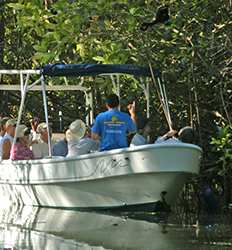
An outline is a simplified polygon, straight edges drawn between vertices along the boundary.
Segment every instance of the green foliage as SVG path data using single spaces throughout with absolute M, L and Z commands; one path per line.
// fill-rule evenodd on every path
M 232 45 L 231 39 L 232 35 L 231 23 L 232 9 L 231 2 L 222 0 L 208 0 L 204 1 L 190 0 L 183 1 L 179 0 L 156 0 L 152 1 L 142 0 L 123 0 L 117 1 L 107 0 L 86 0 L 76 1 L 58 0 L 54 1 L 30 0 L 13 0 L 4 2 L 4 12 L 0 12 L 4 26 L 3 32 L 5 40 L 2 59 L 4 68 L 36 68 L 43 64 L 60 62 L 69 63 L 124 63 L 142 65 L 148 65 L 148 61 L 163 72 L 163 78 L 166 84 L 172 117 L 177 128 L 191 123 L 199 130 L 200 143 L 205 152 L 210 151 L 210 141 L 215 132 L 214 127 L 215 113 L 219 113 L 227 122 L 231 119 L 230 115 L 232 94 L 232 69 L 231 65 Z M 146 111 L 145 99 L 137 82 L 127 77 L 121 77 L 121 96 L 127 100 L 135 98 L 139 111 Z M 95 89 L 94 101 L 97 113 L 101 109 L 103 96 L 112 90 L 112 85 L 109 77 L 100 79 L 85 79 L 84 85 Z M 154 18 L 157 8 L 165 3 L 170 9 L 170 22 L 165 25 L 156 25 L 143 32 L 139 29 L 143 22 L 149 22 Z M 154 86 L 150 83 L 152 106 L 151 111 L 155 121 L 154 127 L 158 131 L 167 129 Z M 78 99 L 84 107 L 84 97 L 78 98 L 79 94 L 73 94 L 69 93 L 62 107 L 68 110 Z M 5 99 L 9 106 L 15 106 L 18 100 L 10 95 Z M 62 79 L 49 80 L 49 84 L 63 84 Z M 64 93 L 57 93 L 56 97 L 63 102 Z M 69 84 L 75 84 L 80 81 L 79 79 L 70 79 Z M 86 114 L 71 112 L 71 120 L 74 116 Z M 14 81 L 4 78 L 2 82 Z M 39 100 L 35 102 L 35 106 L 40 106 Z M 2 107 L 7 103 L 3 102 Z
M 232 169 L 232 127 L 230 124 L 222 128 L 221 128 L 221 129 L 217 137 L 213 138 L 211 143 L 214 145 L 214 151 L 217 152 L 217 153 L 219 157 L 219 163 L 221 167 L 220 172 L 219 170 L 218 174 L 223 175 L 228 174 Z

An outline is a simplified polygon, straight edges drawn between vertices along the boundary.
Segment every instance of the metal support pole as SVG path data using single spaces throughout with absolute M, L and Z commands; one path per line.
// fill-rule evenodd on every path
M 147 114 L 147 118 L 150 118 L 150 94 L 149 83 L 147 79 L 146 84 L 146 94 L 147 108 L 146 112 Z
M 143 90 L 146 100 L 146 114 L 147 118 L 150 118 L 150 94 L 149 83 L 147 79 L 146 84 L 144 84 L 142 78 L 140 78 L 138 79 L 139 85 Z
M 27 87 L 29 79 L 29 74 L 27 74 L 27 78 L 26 79 L 25 84 L 24 86 L 24 81 L 23 76 L 24 75 L 20 74 L 20 78 L 21 90 L 21 101 L 18 115 L 16 127 L 15 135 L 17 134 L 19 123 L 20 125 L 23 110 L 26 96 L 27 91 Z M 17 140 L 16 136 L 14 136 L 13 143 L 14 145 L 16 142 L 16 138 Z
M 112 81 L 113 87 L 113 89 L 116 95 L 118 96 L 119 100 L 121 99 L 120 96 L 120 79 L 119 75 L 116 75 L 116 80 L 115 82 L 114 75 L 110 75 Z M 120 104 L 119 106 L 119 111 L 120 109 Z
M 94 114 L 93 100 L 93 96 L 92 89 L 89 94 L 90 98 L 89 97 L 90 103 L 90 125 L 92 125 L 93 124 Z
M 90 104 L 89 101 L 89 94 L 86 90 L 84 93 L 85 93 L 85 102 L 86 110 L 88 110 Z M 88 112 L 85 119 L 86 121 L 86 125 L 89 126 L 90 124 L 90 113 Z
M 48 114 L 47 99 L 46 92 L 46 88 L 44 76 L 42 74 L 41 79 L 41 83 L 42 91 L 43 101 L 44 109 L 45 119 L 47 127 L 48 135 L 48 141 L 49 153 L 49 157 L 53 156 L 52 155 L 51 141 L 50 126 L 49 128 Z
M 59 117 L 59 127 L 61 133 L 63 129 L 63 116 L 62 118 L 63 115 L 61 109 L 58 113 Z

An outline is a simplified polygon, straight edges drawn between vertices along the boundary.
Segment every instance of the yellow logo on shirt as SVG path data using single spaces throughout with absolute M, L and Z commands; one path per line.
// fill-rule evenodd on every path
M 113 121 L 111 122 L 117 122 L 118 120 L 119 119 L 115 116 L 112 116 L 111 120 Z

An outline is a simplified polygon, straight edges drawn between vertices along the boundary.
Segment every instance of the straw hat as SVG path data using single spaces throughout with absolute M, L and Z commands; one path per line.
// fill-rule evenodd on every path
M 37 126 L 36 132 L 38 133 L 40 133 L 44 130 L 47 129 L 47 124 L 45 122 L 43 122 L 41 123 Z
M 78 140 L 84 136 L 86 131 L 86 126 L 84 122 L 82 120 L 78 119 L 76 120 L 70 124 L 69 128 L 66 132 L 66 137 L 67 141 L 76 140 Z
M 0 126 L 5 126 L 7 121 L 11 118 L 8 117 L 4 117 L 0 119 Z
M 26 131 L 29 129 L 24 125 L 20 124 L 22 125 L 20 125 L 17 127 L 15 136 L 16 138 L 20 138 L 24 136 Z
M 6 128 L 9 126 L 15 126 L 17 124 L 17 120 L 15 119 L 10 119 L 8 120 L 7 120 L 6 124 Z

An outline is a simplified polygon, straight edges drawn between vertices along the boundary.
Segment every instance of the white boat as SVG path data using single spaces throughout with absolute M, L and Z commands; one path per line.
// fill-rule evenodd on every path
M 73 158 L 54 157 L 50 157 L 46 159 L 17 161 L 5 160 L 1 161 L 0 168 L 0 183 L 1 193 L 11 201 L 31 205 L 47 207 L 72 208 L 109 208 L 146 205 L 152 204 L 163 199 L 165 194 L 165 201 L 172 205 L 188 177 L 199 172 L 199 164 L 201 153 L 201 148 L 195 145 L 180 143 L 177 144 L 157 144 L 93 153 Z M 21 117 L 23 104 L 27 90 L 27 84 L 21 84 L 22 94 L 22 101 L 19 114 L 18 125 Z M 44 78 L 42 74 L 41 79 L 44 100 L 46 100 Z M 46 101 L 44 101 L 46 122 L 48 123 Z M 75 65 L 68 69 L 69 74 L 73 74 Z M 58 70 L 54 75 L 60 75 Z M 64 65 L 62 65 L 59 69 L 63 70 Z M 50 68 L 54 70 L 56 65 Z M 50 70 L 46 74 L 51 75 Z M 40 71 L 35 73 L 40 75 Z M 103 71 L 107 73 L 113 72 Z
M 140 205 L 152 203 L 161 200 L 161 193 L 166 191 L 166 203 L 173 204 L 179 192 L 190 175 L 199 173 L 199 160 L 201 153 L 201 149 L 197 146 L 189 144 L 176 144 L 164 145 L 153 144 L 155 145 L 140 146 L 133 148 L 119 149 L 106 152 L 99 152 L 72 158 L 65 158 L 61 157 L 49 159 L 18 161 L 5 160 L 0 163 L 0 183 L 4 193 L 9 195 L 18 201 L 26 205 L 31 205 L 51 207 L 74 208 L 109 208 L 130 205 Z

